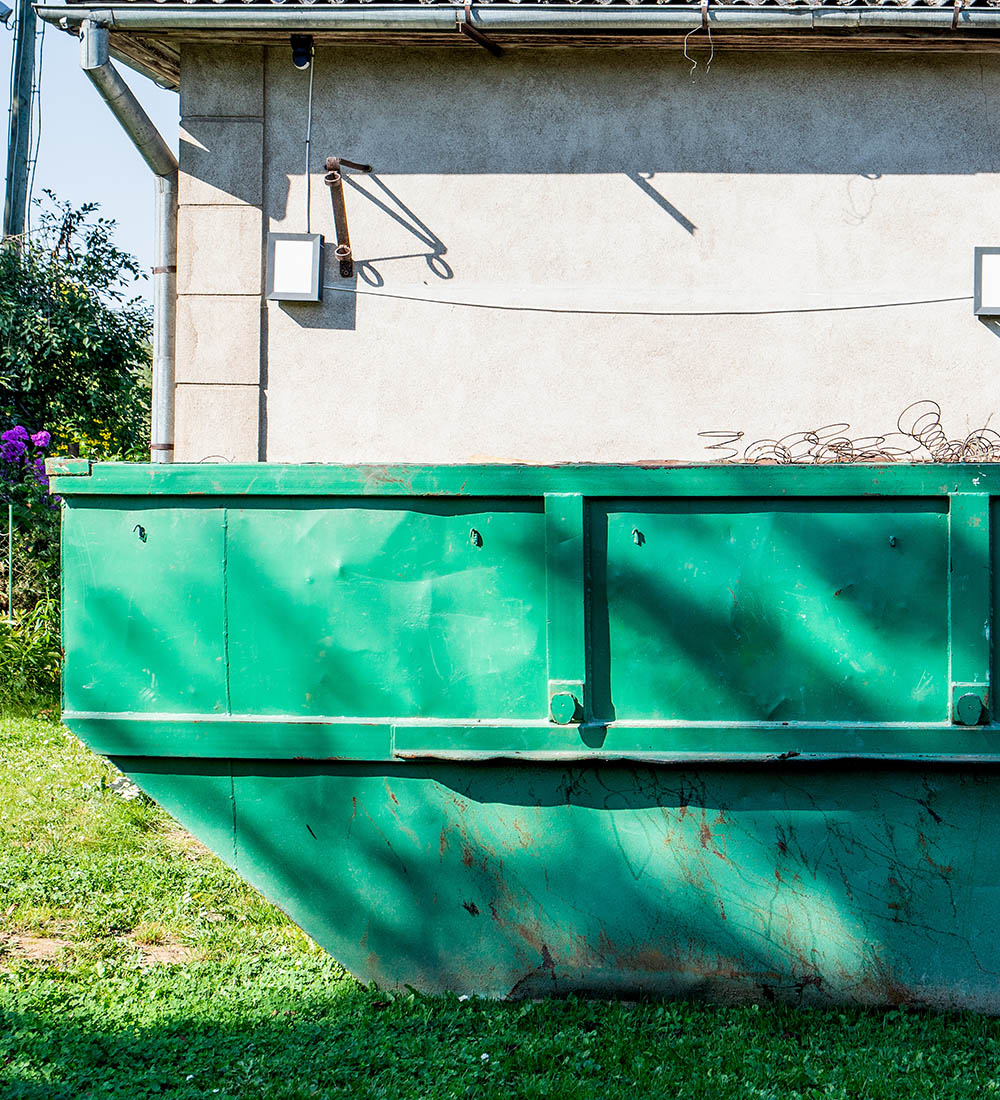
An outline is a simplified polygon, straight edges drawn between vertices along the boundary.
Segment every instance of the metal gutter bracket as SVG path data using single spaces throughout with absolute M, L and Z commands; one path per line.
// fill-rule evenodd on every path
M 174 442 L 175 331 L 177 251 L 177 206 L 178 162 L 172 151 L 110 60 L 108 27 L 103 19 L 86 19 L 81 25 L 81 66 L 156 177 L 156 220 L 152 280 L 154 316 L 151 429 L 151 462 L 169 462 L 173 460 Z
M 354 274 L 353 259 L 349 235 L 343 184 L 342 168 L 346 167 L 365 174 L 373 172 L 372 166 L 355 162 L 339 157 L 328 157 L 325 162 L 326 172 L 324 181 L 330 188 L 338 243 L 335 251 L 339 264 L 341 278 L 352 278 Z
M 501 57 L 504 51 L 501 47 L 473 25 L 472 20 L 471 4 L 470 0 L 466 0 L 464 7 L 464 18 L 458 13 L 457 20 L 457 30 L 468 37 L 477 44 L 488 51 L 494 57 Z

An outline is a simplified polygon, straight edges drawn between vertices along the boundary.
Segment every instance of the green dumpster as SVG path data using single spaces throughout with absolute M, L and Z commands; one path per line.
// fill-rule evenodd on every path
M 77 735 L 112 761 L 359 977 L 382 985 L 506 997 L 570 992 L 881 1005 L 895 1003 L 1000 1011 L 1000 944 L 991 927 L 1000 906 L 1000 731 L 992 710 L 993 494 L 1000 492 L 1000 467 L 960 465 L 774 467 L 118 465 L 65 460 L 51 466 L 63 516 L 64 720 Z

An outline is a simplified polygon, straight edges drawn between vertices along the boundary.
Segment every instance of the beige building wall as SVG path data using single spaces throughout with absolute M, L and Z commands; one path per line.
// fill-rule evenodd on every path
M 749 441 L 846 420 L 858 436 L 890 432 L 905 405 L 926 397 L 941 402 L 946 430 L 955 437 L 1000 417 L 1000 336 L 971 313 L 973 247 L 1000 243 L 1000 140 L 993 114 L 1000 89 L 1000 61 L 992 56 L 717 51 L 710 71 L 691 68 L 675 50 L 521 50 L 495 60 L 486 51 L 320 47 L 315 58 L 310 203 L 303 169 L 309 75 L 293 68 L 288 48 L 187 48 L 183 54 L 178 353 L 178 460 L 381 462 L 705 460 L 703 431 L 737 429 Z M 263 302 L 263 242 L 268 231 L 305 232 L 308 226 L 327 237 L 326 292 L 322 304 Z M 357 275 L 342 280 L 332 255 L 337 236 L 322 164 L 330 154 L 372 163 L 375 175 L 351 177 L 345 191 Z

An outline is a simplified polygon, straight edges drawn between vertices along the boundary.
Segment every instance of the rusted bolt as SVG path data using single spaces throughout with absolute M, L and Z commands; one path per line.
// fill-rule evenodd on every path
M 563 725 L 569 724 L 578 719 L 582 710 L 578 699 L 570 692 L 558 692 L 552 695 L 550 702 L 550 713 L 553 721 L 558 724 Z
M 894 548 L 897 544 L 897 540 L 895 536 L 891 535 L 888 540 L 889 546 Z

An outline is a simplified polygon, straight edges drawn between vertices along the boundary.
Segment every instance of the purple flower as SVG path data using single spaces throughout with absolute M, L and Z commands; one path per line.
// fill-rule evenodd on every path
M 23 426 L 18 425 L 0 434 L 0 440 L 7 442 L 18 442 L 27 443 L 30 438 L 29 434 Z
M 31 436 L 31 441 L 36 447 L 45 448 L 50 444 L 51 436 L 49 432 L 45 430 L 41 430 Z
M 5 438 L 11 433 L 4 433 L 1 437 L 3 441 L 0 445 L 0 456 L 5 461 L 11 463 L 20 461 L 23 457 L 27 449 L 26 445 L 18 438 Z
M 43 457 L 37 456 L 31 463 L 34 474 L 40 484 L 47 487 L 50 482 L 45 470 L 45 461 Z

